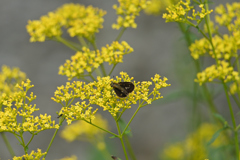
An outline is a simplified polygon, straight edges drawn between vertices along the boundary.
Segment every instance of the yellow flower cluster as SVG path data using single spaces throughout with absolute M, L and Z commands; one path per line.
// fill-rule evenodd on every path
M 204 71 L 197 74 L 197 79 L 195 79 L 195 82 L 197 82 L 201 85 L 206 82 L 210 82 L 214 80 L 215 79 L 223 80 L 225 84 L 226 83 L 230 81 L 238 81 L 239 79 L 239 73 L 236 71 L 233 70 L 235 69 L 231 66 L 230 66 L 228 62 L 224 61 L 219 61 L 219 65 L 213 65 L 209 67 L 207 67 Z
M 15 160 L 25 160 L 23 159 L 28 160 L 37 160 L 41 159 L 42 155 L 43 156 L 47 154 L 47 152 L 42 153 L 41 149 L 37 149 L 37 152 L 33 151 L 29 154 L 24 155 L 20 157 L 16 157 L 16 156 L 12 159 Z M 45 158 L 42 158 L 43 159 L 41 160 L 45 160 Z
M 145 14 L 152 15 L 158 15 L 165 11 L 167 10 L 165 9 L 169 6 L 174 4 L 180 0 L 151 0 L 151 2 L 144 11 L 147 13 Z
M 201 11 L 201 12 L 198 11 L 196 12 L 193 6 L 190 6 L 190 0 L 186 0 L 186 2 L 181 1 L 176 4 L 177 5 L 171 6 L 170 6 L 166 9 L 168 13 L 164 13 L 162 17 L 166 19 L 166 22 L 173 22 L 171 21 L 180 22 L 185 22 L 187 23 L 191 21 L 196 21 L 198 25 L 204 17 L 212 12 L 212 10 L 210 11 L 206 11 L 204 7 L 204 4 L 200 4 L 199 7 Z M 187 14 L 191 11 L 193 13 L 190 15 Z
M 216 54 L 216 59 L 220 59 L 224 58 L 225 60 L 229 60 L 233 57 L 237 57 L 238 56 L 237 51 L 240 47 L 240 41 L 239 39 L 240 35 L 234 34 L 230 36 L 226 34 L 221 37 L 217 35 L 212 38 L 213 45 L 215 50 L 215 54 L 214 54 L 212 50 L 212 47 L 209 42 L 206 38 L 203 38 L 199 40 L 197 40 L 193 43 L 191 45 L 189 48 L 191 55 L 194 59 L 199 59 L 200 56 L 202 56 L 207 53 L 214 59 Z
M 26 80 L 26 82 L 22 81 L 21 85 L 20 83 L 15 86 L 20 90 L 13 93 L 9 96 L 4 93 L 2 95 L 2 100 L 0 100 L 0 106 L 3 110 L 0 110 L 0 132 L 22 132 L 20 131 L 29 132 L 38 132 L 42 130 L 54 128 L 59 128 L 59 125 L 55 125 L 55 121 L 51 121 L 51 116 L 45 115 L 47 114 L 33 117 L 32 113 L 40 109 L 36 108 L 36 105 L 29 104 L 35 99 L 36 99 L 36 96 L 31 93 L 30 96 L 27 96 L 27 91 L 34 86 L 30 84 L 30 80 Z M 17 122 L 17 117 L 21 116 L 23 119 L 22 123 Z
M 215 132 L 219 129 L 217 125 L 210 124 L 208 123 L 204 123 L 194 132 L 187 137 L 184 141 L 175 143 L 166 147 L 160 155 L 161 159 L 175 160 L 196 159 L 203 159 L 207 157 L 208 157 L 207 152 L 207 148 L 209 148 L 214 149 L 223 146 L 227 144 L 227 141 L 224 135 L 220 134 L 220 135 L 210 146 L 206 147 L 207 144 L 211 139 Z
M 118 0 L 119 4 L 119 6 L 115 4 L 114 6 L 113 4 L 113 9 L 117 10 L 116 11 L 116 14 L 119 15 L 117 19 L 117 23 L 112 25 L 112 28 L 117 30 L 121 28 L 122 27 L 126 28 L 130 27 L 135 28 L 137 27 L 137 23 L 136 25 L 135 21 L 136 16 L 139 16 L 139 12 L 146 8 L 150 3 L 150 1 L 148 0 Z
M 66 157 L 59 159 L 62 160 L 77 160 L 77 156 L 73 155 L 70 157 Z
M 90 124 L 82 120 L 80 120 L 70 125 L 65 127 L 63 131 L 62 131 L 60 135 L 61 137 L 69 142 L 71 142 L 75 140 L 81 140 L 86 141 L 86 140 L 97 145 L 101 150 L 105 148 L 104 138 L 105 132 Z M 109 129 L 108 126 L 107 120 L 103 119 L 101 115 L 100 114 L 96 114 L 96 118 L 92 121 L 93 124 L 107 130 Z
M 230 90 L 229 90 L 232 95 L 238 93 L 240 93 L 240 79 L 237 81 L 233 82 L 230 86 Z
M 84 72 L 86 71 L 90 73 L 100 66 L 102 63 L 107 62 L 111 65 L 112 64 L 122 63 L 123 61 L 123 55 L 133 52 L 133 48 L 131 48 L 127 42 L 123 41 L 120 44 L 118 41 L 114 41 L 111 45 L 106 45 L 106 47 L 102 47 L 101 50 L 93 51 L 85 47 L 82 48 L 82 51 L 77 52 L 76 54 L 71 57 L 71 60 L 66 60 L 65 64 L 60 66 L 59 69 L 59 74 L 62 75 L 66 75 L 69 79 L 70 80 L 74 78 L 75 77 L 79 78 L 84 76 Z
M 93 111 L 91 110 L 93 109 L 92 105 L 96 105 L 100 107 L 105 111 L 107 111 L 114 117 L 119 113 L 123 113 L 126 109 L 130 109 L 132 104 L 136 104 L 137 102 L 141 101 L 142 106 L 149 104 L 153 101 L 163 97 L 159 94 L 159 89 L 166 87 L 171 85 L 166 83 L 167 78 L 160 79 L 160 77 L 157 73 L 152 80 L 155 85 L 152 92 L 149 93 L 149 88 L 153 83 L 149 81 L 137 82 L 134 81 L 135 88 L 133 92 L 129 94 L 126 98 L 120 98 L 115 94 L 111 85 L 113 81 L 117 83 L 122 81 L 129 82 L 133 80 L 133 78 L 131 78 L 124 72 L 120 72 L 121 77 L 116 77 L 116 82 L 108 76 L 108 77 L 97 78 L 97 81 L 91 82 L 87 84 L 85 82 L 75 81 L 73 83 L 67 82 L 66 86 L 57 87 L 59 88 L 55 93 L 55 99 L 53 96 L 52 99 L 58 103 L 60 103 L 64 106 L 61 110 L 60 113 L 67 119 L 67 123 L 70 124 L 73 120 L 77 120 L 82 119 L 87 121 L 91 121 L 95 118 L 94 114 L 96 113 L 97 109 Z M 74 105 L 70 103 L 77 98 L 83 101 L 77 101 Z
M 13 67 L 12 69 L 9 67 L 5 65 L 2 66 L 2 71 L 0 73 L 0 101 L 2 98 L 2 93 L 5 93 L 7 96 L 14 92 L 18 90 L 15 86 L 18 83 L 25 80 L 26 79 L 26 75 L 23 71 L 22 73 L 19 68 Z
M 215 17 L 216 22 L 220 25 L 225 26 L 227 27 L 229 31 L 235 31 L 239 30 L 240 24 L 240 4 L 239 2 L 235 2 L 230 5 L 229 3 L 226 4 L 227 10 L 226 9 L 222 4 L 215 8 L 215 12 L 219 15 L 217 15 Z
M 88 39 L 91 39 L 94 34 L 98 32 L 100 28 L 103 28 L 102 24 L 104 20 L 102 17 L 106 14 L 106 11 L 90 6 L 86 7 L 78 4 L 69 3 L 71 4 L 66 4 L 61 7 L 54 12 L 47 13 L 49 14 L 45 16 L 43 16 L 38 20 L 29 21 L 27 27 L 26 25 L 27 30 L 31 37 L 30 40 L 32 42 L 38 41 L 42 42 L 46 40 L 46 38 L 50 38 L 50 39 L 54 37 L 61 36 L 62 32 L 61 28 L 63 27 L 67 28 L 68 33 L 72 37 L 77 36 L 81 36 Z

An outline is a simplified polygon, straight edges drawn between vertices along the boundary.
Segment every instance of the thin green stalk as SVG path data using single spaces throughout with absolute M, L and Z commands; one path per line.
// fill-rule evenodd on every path
M 11 146 L 4 132 L 1 132 L 1 135 L 7 148 L 10 153 L 10 154 L 13 158 L 15 155 L 15 154 L 12 147 Z
M 60 42 L 67 46 L 73 50 L 75 51 L 79 51 L 80 50 L 76 47 L 70 42 L 59 36 L 60 37 L 56 37 L 56 41 Z
M 119 135 L 116 134 L 112 132 L 98 126 L 90 122 L 86 121 L 85 122 L 89 123 L 89 124 L 94 126 L 98 128 L 99 129 L 111 134 L 116 137 L 120 138 Z
M 209 38 L 210 39 L 208 39 L 212 47 L 213 52 L 217 66 L 218 64 L 219 66 L 218 61 L 215 51 L 215 48 L 212 41 L 212 32 L 210 26 L 210 16 L 208 13 L 205 18 L 205 22 L 207 27 Z M 208 0 L 205 0 L 205 7 L 207 13 L 209 11 Z M 204 33 L 201 34 L 206 35 Z
M 108 75 L 109 77 L 111 75 L 113 71 L 117 64 L 114 64 L 111 70 Z
M 53 142 L 53 141 L 55 138 L 59 129 L 56 129 L 56 130 L 50 142 L 46 151 L 48 153 L 49 150 Z M 44 156 L 44 159 L 47 155 L 46 153 Z
M 133 150 L 131 144 L 129 140 L 129 137 L 125 134 L 124 133 L 124 137 L 123 137 L 126 143 L 126 147 L 130 156 L 131 160 L 137 160 Z
M 77 37 L 82 46 L 88 47 L 86 46 L 88 46 L 83 37 L 81 36 L 79 36 Z
M 127 129 L 135 116 L 142 106 L 141 105 L 140 103 L 139 106 L 129 121 L 122 133 L 124 134 Z
M 119 136 L 118 136 L 121 142 L 124 153 L 126 160 L 128 160 L 128 156 L 126 150 L 123 140 L 123 134 L 124 132 L 121 133 L 121 130 L 119 125 L 117 121 L 115 121 L 116 123 L 117 128 Z
M 115 40 L 115 41 L 119 41 L 123 34 L 126 29 L 125 27 L 123 28 L 122 28 L 119 34 Z
M 234 130 L 234 137 L 235 141 L 233 142 L 235 142 L 235 146 L 236 158 L 239 160 L 239 150 L 238 137 L 238 133 L 236 129 L 237 129 L 236 123 L 232 107 L 228 93 L 227 86 L 223 81 L 222 82 L 224 89 L 228 104 L 230 113 L 231 115 L 232 122 Z
M 107 76 L 103 62 L 101 65 L 100 63 L 100 67 L 104 77 Z

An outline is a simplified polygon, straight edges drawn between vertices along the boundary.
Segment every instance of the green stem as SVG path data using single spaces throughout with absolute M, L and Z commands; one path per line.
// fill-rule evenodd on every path
M 118 136 L 121 142 L 124 153 L 126 160 L 128 160 L 128 156 L 126 150 L 123 140 L 123 136 L 124 132 L 121 133 L 121 130 L 118 122 L 116 121 L 115 120 L 117 128 L 119 136 Z
M 1 132 L 1 135 L 7 148 L 13 158 L 15 155 L 15 154 L 12 147 L 11 146 L 4 132 Z
M 119 41 L 121 37 L 126 29 L 125 27 L 123 28 L 122 28 L 119 34 L 115 40 L 115 41 Z
M 83 37 L 81 36 L 79 36 L 77 37 L 82 46 L 88 47 L 86 46 L 88 46 Z
M 215 48 L 212 41 L 212 32 L 210 26 L 210 16 L 208 13 L 205 18 L 205 22 L 207 27 L 209 38 L 210 39 L 208 39 L 212 47 L 213 52 L 217 66 L 218 64 L 219 66 L 217 56 L 216 55 Z M 207 13 L 209 11 L 208 0 L 205 0 L 205 7 Z M 201 34 L 206 35 L 204 33 Z
M 139 106 L 129 121 L 122 133 L 124 134 L 127 129 L 135 116 L 142 106 L 139 104 Z
M 112 73 L 117 64 L 114 64 L 111 70 L 108 75 L 110 76 Z
M 232 107 L 228 93 L 227 87 L 226 82 L 225 84 L 222 80 L 222 82 L 224 89 L 228 104 L 230 113 L 231 115 L 232 122 L 234 130 L 235 146 L 236 158 L 239 160 L 239 148 L 238 139 L 238 135 L 236 123 L 233 110 Z
M 130 145 L 129 137 L 125 134 L 124 133 L 124 137 L 123 137 L 126 143 L 126 146 L 129 154 L 131 158 L 131 160 L 137 160 L 132 148 L 131 143 Z
M 56 36 L 56 41 L 60 42 L 67 46 L 73 50 L 75 51 L 79 51 L 80 50 L 76 47 L 70 42 L 59 36 L 57 38 Z
M 119 135 L 116 134 L 112 132 L 98 126 L 90 122 L 86 121 L 85 122 L 89 123 L 89 124 L 94 126 L 101 130 L 102 130 L 113 135 L 114 136 L 119 138 Z
M 103 62 L 101 65 L 100 63 L 100 67 L 104 77 L 107 76 L 104 66 Z

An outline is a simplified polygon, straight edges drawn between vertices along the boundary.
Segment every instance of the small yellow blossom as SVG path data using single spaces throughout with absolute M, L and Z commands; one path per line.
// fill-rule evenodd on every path
M 23 72 L 19 70 L 21 69 L 14 67 L 11 70 L 11 68 L 5 65 L 2 66 L 2 71 L 0 73 L 0 101 L 3 97 L 2 96 L 6 97 L 13 93 L 14 92 L 20 90 L 14 86 L 16 85 L 16 84 L 21 82 L 22 81 L 26 80 L 26 74 Z
M 25 83 L 23 80 L 21 84 L 15 85 L 18 90 L 13 93 L 9 96 L 6 96 L 6 93 L 1 95 L 5 98 L 1 100 L 0 99 L 0 104 L 2 104 L 4 108 L 4 109 L 0 111 L 0 132 L 18 132 L 22 131 L 27 132 L 32 132 L 32 133 L 41 131 L 46 129 L 59 128 L 59 125 L 55 125 L 55 121 L 51 121 L 51 117 L 46 114 L 38 116 L 33 116 L 33 112 L 39 110 L 34 103 L 34 105 L 29 104 L 35 99 L 36 99 L 36 96 L 31 93 L 28 97 L 27 95 L 27 91 L 34 86 L 29 83 L 31 82 L 28 78 Z M 23 118 L 22 122 L 17 121 L 16 117 L 20 117 L 19 116 Z
M 218 24 L 222 26 L 226 26 L 227 27 L 229 31 L 239 30 L 240 20 L 240 11 L 239 13 L 240 8 L 240 4 L 239 2 L 235 2 L 231 4 L 227 3 L 225 8 L 222 4 L 216 7 L 215 10 L 216 14 L 215 19 Z
M 97 81 L 91 82 L 87 84 L 85 82 L 75 81 L 71 84 L 67 84 L 64 88 L 58 89 L 59 91 L 55 93 L 55 97 L 51 98 L 55 101 L 64 105 L 64 106 L 60 112 L 68 121 L 69 125 L 72 121 L 82 119 L 88 121 L 92 121 L 95 116 L 94 115 L 98 111 L 93 109 L 92 105 L 97 105 L 105 111 L 107 111 L 114 117 L 120 112 L 127 110 L 125 109 L 130 109 L 132 104 L 136 104 L 138 101 L 142 101 L 142 106 L 149 104 L 154 101 L 163 97 L 160 94 L 159 89 L 166 87 L 171 85 L 166 83 L 167 78 L 160 79 L 160 77 L 157 73 L 153 79 L 152 79 L 155 85 L 152 91 L 150 93 L 149 88 L 153 83 L 149 81 L 137 82 L 133 81 L 135 87 L 134 91 L 129 94 L 126 98 L 119 98 L 114 92 L 111 84 L 114 80 L 109 77 L 97 77 Z M 127 73 L 121 71 L 121 77 L 116 76 L 116 81 L 115 83 L 123 81 L 126 82 L 130 82 L 134 79 L 129 77 Z M 74 99 L 80 100 L 74 104 L 69 103 Z M 67 99 L 66 95 L 70 95 Z
M 74 78 L 74 77 L 79 78 L 83 77 L 86 70 L 89 74 L 90 73 L 100 66 L 102 63 L 107 62 L 111 65 L 112 64 L 122 63 L 123 61 L 123 56 L 132 52 L 133 52 L 133 50 L 127 42 L 123 41 L 120 44 L 118 41 L 114 41 L 111 45 L 106 45 L 106 47 L 102 47 L 101 50 L 93 51 L 85 47 L 82 48 L 82 51 L 77 52 L 76 54 L 71 57 L 71 60 L 66 60 L 65 64 L 60 66 L 59 69 L 59 74 L 62 75 L 66 75 L 69 79 L 70 80 Z
M 80 120 L 70 125 L 65 127 L 64 129 L 60 134 L 61 137 L 67 141 L 70 142 L 77 140 L 81 140 L 86 141 L 86 140 L 92 143 L 98 144 L 99 143 L 103 143 L 106 132 L 105 132 L 90 124 L 82 120 Z M 100 114 L 96 114 L 96 117 L 91 123 L 104 129 L 109 130 L 109 127 L 107 122 L 105 119 L 104 120 Z
M 199 59 L 199 57 L 204 55 L 207 53 L 214 59 L 216 54 L 216 59 L 220 59 L 224 58 L 225 60 L 229 60 L 234 57 L 237 57 L 237 50 L 239 49 L 240 45 L 238 44 L 239 42 L 239 38 L 237 34 L 230 36 L 225 34 L 223 37 L 221 37 L 217 35 L 212 38 L 212 42 L 215 50 L 215 54 L 213 52 L 212 47 L 209 42 L 206 38 L 203 38 L 199 40 L 197 40 L 193 43 L 191 45 L 189 48 L 191 55 L 194 59 Z
M 77 156 L 73 155 L 70 157 L 65 157 L 58 160 L 77 160 Z
M 92 39 L 95 33 L 99 32 L 99 28 L 103 28 L 102 24 L 104 20 L 102 17 L 106 14 L 106 11 L 90 6 L 86 7 L 78 4 L 69 3 L 71 4 L 66 4 L 59 8 L 54 12 L 49 12 L 48 15 L 44 16 L 41 17 L 40 20 L 35 20 L 31 21 L 29 20 L 27 27 L 26 25 L 27 30 L 31 37 L 29 41 L 33 42 L 37 41 L 42 42 L 46 40 L 46 38 L 52 38 L 57 37 L 62 35 L 62 27 L 65 27 L 71 37 L 77 36 L 81 36 L 88 39 Z
M 212 10 L 210 11 L 206 11 L 204 7 L 204 4 L 200 4 L 199 7 L 201 11 L 201 12 L 198 11 L 196 12 L 193 6 L 190 6 L 190 0 L 186 0 L 186 2 L 184 2 L 181 0 L 176 5 L 170 6 L 166 9 L 168 13 L 164 13 L 162 17 L 166 19 L 166 22 L 185 22 L 191 24 L 193 23 L 190 21 L 195 21 L 197 22 L 196 26 L 197 25 L 201 22 L 204 17 L 212 12 Z M 191 13 L 189 12 L 192 11 L 192 14 L 190 15 L 187 13 Z
M 208 156 L 207 148 L 208 149 L 216 149 L 225 145 L 227 145 L 228 142 L 226 138 L 223 134 L 220 134 L 218 138 L 210 145 L 206 147 L 208 142 L 210 141 L 212 137 L 220 128 L 216 125 L 215 125 L 208 123 L 203 123 L 197 130 L 190 134 L 188 136 L 185 140 L 169 145 L 165 148 L 164 149 L 162 153 L 160 153 L 160 157 L 163 159 L 177 160 L 194 159 L 203 159 Z
M 128 27 L 135 28 L 137 27 L 137 23 L 136 25 L 135 21 L 136 16 L 139 16 L 139 12 L 146 8 L 150 3 L 150 1 L 148 0 L 136 0 L 132 1 L 126 0 L 118 0 L 119 4 L 119 6 L 115 4 L 114 6 L 113 4 L 113 9 L 115 9 L 117 14 L 119 15 L 117 19 L 117 23 L 112 25 L 112 28 L 117 30 L 121 28 L 121 27 L 128 28 Z
M 197 79 L 195 79 L 195 82 L 197 82 L 201 85 L 206 82 L 210 82 L 214 80 L 215 79 L 223 80 L 225 84 L 226 83 L 230 81 L 238 81 L 240 78 L 239 79 L 239 74 L 238 72 L 233 70 L 233 67 L 229 65 L 229 63 L 224 61 L 220 61 L 218 67 L 217 65 L 213 65 L 209 67 L 208 67 L 203 71 L 197 74 Z
M 30 154 L 28 154 L 18 157 L 14 156 L 13 159 L 14 160 L 24 160 L 22 159 L 29 160 L 36 160 L 40 159 L 45 160 L 45 158 L 42 158 L 43 156 L 47 154 L 47 152 L 42 153 L 41 149 L 37 149 L 37 152 L 33 151 L 32 150 Z
M 152 15 L 158 15 L 167 10 L 166 9 L 166 8 L 171 5 L 173 5 L 180 0 L 151 0 L 151 2 L 144 11 L 147 13 L 145 14 Z

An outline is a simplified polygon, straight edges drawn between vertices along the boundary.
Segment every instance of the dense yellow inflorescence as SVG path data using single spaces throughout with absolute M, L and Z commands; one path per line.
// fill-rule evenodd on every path
M 139 16 L 140 11 L 141 11 L 147 7 L 150 3 L 150 1 L 148 0 L 118 0 L 119 4 L 120 5 L 113 5 L 113 7 L 116 11 L 116 14 L 119 15 L 117 19 L 117 23 L 114 23 L 112 26 L 113 29 L 117 29 L 117 30 L 121 28 L 121 27 L 126 28 L 130 28 L 128 27 L 135 28 L 137 27 L 137 23 L 136 25 L 135 20 L 136 16 Z
M 56 90 L 55 95 L 52 99 L 56 102 L 64 105 L 60 112 L 66 119 L 68 124 L 71 124 L 72 121 L 81 119 L 85 120 L 89 122 L 94 120 L 97 109 L 93 109 L 93 106 L 96 105 L 103 109 L 103 111 L 108 111 L 113 117 L 117 117 L 117 113 L 121 113 L 127 109 L 130 109 L 132 104 L 136 104 L 137 102 L 142 101 L 142 106 L 149 104 L 153 101 L 162 98 L 159 89 L 166 87 L 171 85 L 166 83 L 167 78 L 160 79 L 160 77 L 157 73 L 152 80 L 153 82 L 150 81 L 136 82 L 132 80 L 134 79 L 129 77 L 127 73 L 121 71 L 121 77 L 116 77 L 116 81 L 115 81 L 109 77 L 98 77 L 96 81 L 88 83 L 83 82 L 79 81 L 74 81 L 73 83 L 67 82 L 66 86 L 61 86 Z M 114 93 L 113 89 L 110 85 L 113 81 L 117 83 L 122 81 L 129 82 L 133 81 L 135 87 L 134 91 L 125 98 L 120 98 Z M 153 91 L 149 92 L 149 87 L 154 83 Z M 79 100 L 74 104 L 70 103 L 75 99 Z
M 106 13 L 106 11 L 90 6 L 86 7 L 82 5 L 70 3 L 71 4 L 65 4 L 54 12 L 49 12 L 48 15 L 43 16 L 38 20 L 29 21 L 27 27 L 26 25 L 27 30 L 31 37 L 30 40 L 32 42 L 40 41 L 41 42 L 45 41 L 48 37 L 49 39 L 56 37 L 61 36 L 63 32 L 61 28 L 66 27 L 68 32 L 71 37 L 80 36 L 88 39 L 92 39 L 92 37 L 94 34 L 99 32 L 99 29 L 103 28 L 102 24 L 104 21 L 103 17 Z
M 107 62 L 108 62 L 110 66 L 112 64 L 116 65 L 118 63 L 122 63 L 123 61 L 123 56 L 132 52 L 133 52 L 133 48 L 131 48 L 127 42 L 123 41 L 120 44 L 118 41 L 114 41 L 111 45 L 106 45 L 106 47 L 102 47 L 101 50 L 93 51 L 85 47 L 82 48 L 82 51 L 77 52 L 76 54 L 71 57 L 71 60 L 66 60 L 65 64 L 60 66 L 59 69 L 59 74 L 62 75 L 66 75 L 69 79 L 70 80 L 74 78 L 74 77 L 79 78 L 81 78 L 84 74 L 86 72 L 90 73 L 94 71 L 94 69 L 98 68 L 102 63 Z

